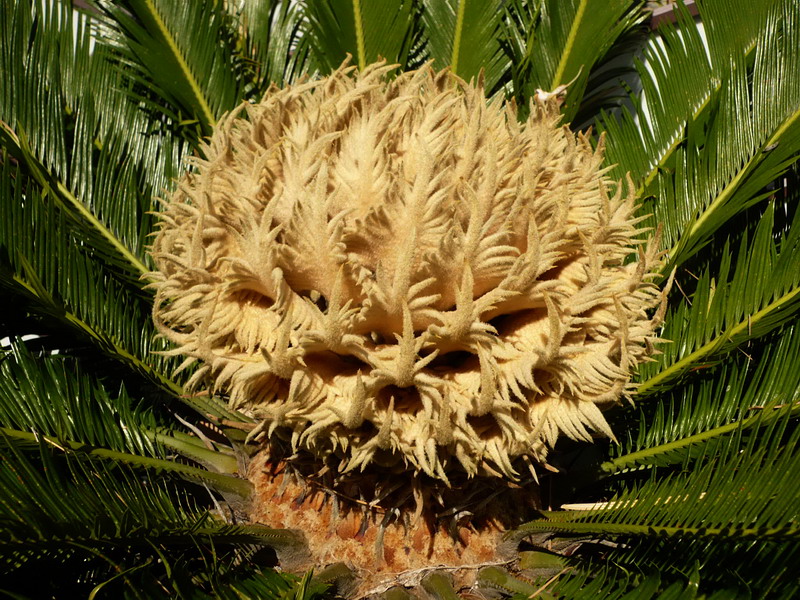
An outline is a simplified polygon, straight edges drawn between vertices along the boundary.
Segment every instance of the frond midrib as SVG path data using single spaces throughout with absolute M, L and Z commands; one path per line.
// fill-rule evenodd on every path
M 668 382 L 674 380 L 691 368 L 702 364 L 729 343 L 738 346 L 737 337 L 751 330 L 753 326 L 757 324 L 800 299 L 800 287 L 795 287 L 752 315 L 732 326 L 704 344 L 699 348 L 655 375 L 640 383 L 637 388 L 637 396 L 645 397 L 656 392 Z

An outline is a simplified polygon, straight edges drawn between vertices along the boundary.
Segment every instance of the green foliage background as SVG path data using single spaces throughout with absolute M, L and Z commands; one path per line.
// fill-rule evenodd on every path
M 0 253 L 0 336 L 12 340 L 0 353 L 0 592 L 11 598 L 120 597 L 310 598 L 333 594 L 348 572 L 340 566 L 300 578 L 273 570 L 276 558 L 303 552 L 303 540 L 293 533 L 245 523 L 241 515 L 252 486 L 239 476 L 247 417 L 227 410 L 223 398 L 186 396 L 176 360 L 163 356 L 150 317 L 152 294 L 143 278 L 151 266 L 146 249 L 158 202 L 223 113 L 263 95 L 269 86 L 329 72 L 350 54 L 359 68 L 383 56 L 406 70 L 431 61 L 466 79 L 482 77 L 488 93 L 515 101 L 523 117 L 533 93 L 565 86 L 564 118 L 577 130 L 592 126 L 597 144 L 604 133 L 607 163 L 614 178 L 629 176 L 643 198 L 642 214 L 660 231 L 668 259 L 661 280 L 675 272 L 662 336 L 672 341 L 637 374 L 640 392 L 635 404 L 609 413 L 619 443 L 560 444 L 553 457 L 561 472 L 542 479 L 552 508 L 508 535 L 523 539 L 517 577 L 495 566 L 482 571 L 479 583 L 485 594 L 549 598 L 792 598 L 798 596 L 800 547 L 800 232 L 798 168 L 800 153 L 800 5 L 794 0 L 697 0 L 698 18 L 677 5 L 677 22 L 651 31 L 645 3 L 632 0 L 216 0 L 138 0 L 81 2 L 10 0 L 0 6 Z M 445 577 L 434 574 L 422 584 L 436 598 L 456 597 Z

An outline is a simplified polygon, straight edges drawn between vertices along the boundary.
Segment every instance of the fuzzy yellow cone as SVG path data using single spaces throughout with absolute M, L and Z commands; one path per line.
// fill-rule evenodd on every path
M 188 364 L 199 363 L 188 385 L 228 396 L 232 404 L 261 422 L 250 437 L 264 442 L 248 469 L 258 494 L 249 519 L 305 532 L 316 565 L 344 560 L 361 572 L 362 595 L 414 582 L 432 565 L 445 565 L 467 574 L 506 556 L 498 545 L 501 533 L 528 519 L 539 504 L 535 473 L 560 435 L 589 441 L 592 433 L 613 436 L 601 410 L 631 393 L 630 372 L 651 353 L 661 312 L 649 317 L 662 295 L 651 280 L 660 258 L 635 216 L 633 186 L 609 180 L 602 168 L 602 150 L 560 124 L 558 94 L 538 94 L 527 122 L 519 123 L 514 106 L 485 99 L 484 89 L 428 67 L 392 77 L 394 68 L 378 63 L 359 73 L 345 65 L 326 78 L 268 92 L 259 104 L 245 104 L 218 124 L 211 139 L 165 206 L 153 246 L 156 325 Z
M 498 100 L 487 103 L 483 89 L 428 67 L 389 78 L 394 68 L 377 63 L 358 73 L 347 66 L 320 80 L 269 91 L 259 104 L 245 104 L 220 122 L 203 153 L 166 203 L 152 251 L 157 267 L 154 317 L 160 332 L 175 344 L 174 352 L 201 363 L 189 384 L 229 395 L 231 404 L 263 420 L 262 435 L 282 435 L 293 448 L 334 460 L 341 474 L 375 465 L 421 473 L 447 483 L 452 473 L 518 475 L 520 460 L 539 464 L 560 435 L 589 441 L 591 431 L 613 436 L 600 410 L 627 393 L 632 369 L 647 356 L 658 319 L 647 316 L 661 296 L 649 279 L 659 260 L 637 223 L 632 187 L 607 179 L 601 166 L 602 150 L 560 124 L 556 98 L 539 98 L 526 123 L 519 123 L 514 108 Z

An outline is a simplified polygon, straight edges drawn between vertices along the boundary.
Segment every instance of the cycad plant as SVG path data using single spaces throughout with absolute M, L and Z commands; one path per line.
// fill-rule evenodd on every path
M 799 589 L 800 432 L 800 229 L 797 180 L 800 132 L 800 7 L 792 0 L 697 0 L 697 17 L 676 2 L 673 21 L 651 30 L 650 6 L 630 0 L 331 0 L 59 2 L 20 0 L 3 4 L 0 20 L 0 280 L 3 292 L 0 371 L 0 589 L 13 598 L 111 597 L 403 597 L 682 598 L 796 597 Z M 383 124 L 376 138 L 366 116 L 374 105 Z M 375 169 L 364 176 L 364 156 L 375 147 Z

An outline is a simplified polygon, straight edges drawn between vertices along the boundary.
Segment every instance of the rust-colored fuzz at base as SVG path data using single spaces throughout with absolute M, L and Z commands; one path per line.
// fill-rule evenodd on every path
M 388 478 L 378 473 L 369 473 L 343 480 L 315 472 L 314 460 L 272 461 L 269 452 L 262 452 L 251 464 L 251 476 L 258 500 L 250 518 L 273 526 L 303 531 L 312 554 L 310 566 L 343 562 L 356 568 L 359 576 L 358 597 L 383 591 L 395 585 L 416 585 L 430 568 L 446 567 L 458 587 L 471 587 L 479 569 L 489 564 L 503 563 L 514 558 L 514 543 L 503 543 L 503 532 L 533 517 L 538 506 L 538 486 L 531 482 L 521 485 L 482 481 L 478 478 L 463 479 L 447 488 L 424 484 L 425 476 Z
M 355 504 L 376 502 L 393 514 L 391 526 L 369 530 L 358 544 L 358 554 L 382 530 L 384 558 L 397 563 L 417 552 L 415 537 L 430 520 L 426 511 L 469 511 L 455 492 L 467 484 L 489 496 L 494 487 L 532 476 L 560 435 L 590 442 L 592 433 L 613 436 L 601 411 L 631 392 L 630 373 L 652 350 L 660 314 L 648 315 L 662 296 L 651 280 L 660 263 L 657 247 L 638 224 L 633 186 L 609 180 L 602 166 L 602 146 L 560 124 L 558 101 L 554 95 L 538 94 L 524 123 L 503 99 L 487 101 L 482 88 L 428 67 L 394 76 L 392 67 L 377 63 L 359 72 L 345 65 L 327 77 L 280 89 L 272 87 L 259 104 L 246 103 L 222 120 L 165 205 L 153 247 L 156 326 L 188 365 L 200 361 L 188 385 L 229 396 L 231 405 L 260 420 L 251 438 L 288 447 L 277 463 L 313 459 L 336 497 L 346 498 L 351 482 L 361 481 Z M 316 512 L 323 495 L 312 493 L 297 506 L 312 507 L 282 520 L 264 501 L 256 517 L 324 535 L 347 527 L 354 509 L 339 512 L 343 522 L 332 525 L 330 508 Z M 413 488 L 413 503 L 376 497 L 391 485 Z M 274 498 L 284 479 L 255 473 L 263 494 Z M 467 551 L 481 555 L 484 546 L 473 538 Z M 503 523 L 486 518 L 489 531 Z M 307 473 L 310 489 L 320 482 Z

